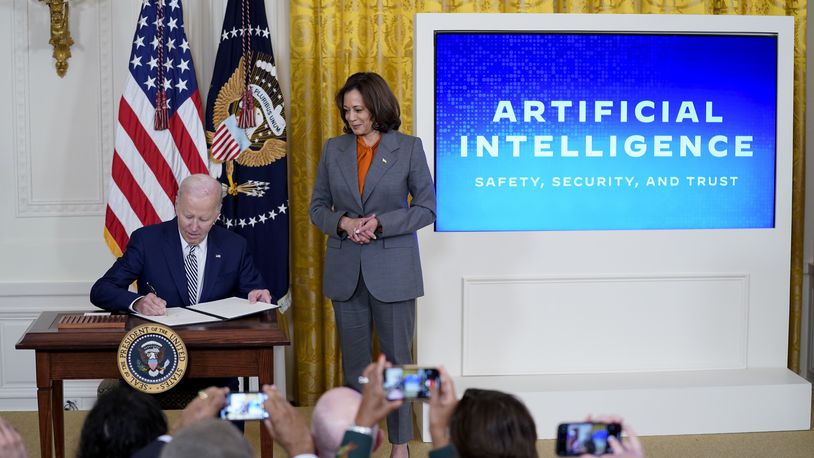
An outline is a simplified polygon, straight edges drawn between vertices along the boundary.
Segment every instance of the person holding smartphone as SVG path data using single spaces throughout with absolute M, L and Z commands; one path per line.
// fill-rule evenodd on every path
M 468 389 L 460 400 L 456 398 L 454 383 L 442 365 L 437 369 L 440 374 L 440 383 L 430 386 L 430 397 L 429 426 L 433 447 L 429 458 L 451 458 L 461 456 L 501 456 L 538 457 L 536 446 L 537 436 L 534 420 L 525 405 L 518 399 L 508 393 L 492 390 Z M 500 431 L 499 438 L 494 432 Z
M 399 103 L 383 78 L 379 74 L 369 72 L 352 74 L 336 95 L 335 102 L 343 121 L 345 134 L 328 140 L 325 144 L 317 170 L 309 211 L 312 223 L 328 236 L 323 273 L 323 293 L 332 300 L 340 342 L 344 375 L 347 384 L 361 392 L 359 377 L 370 362 L 373 324 L 378 331 L 380 347 L 393 364 L 402 365 L 412 363 L 412 340 L 414 332 L 416 298 L 423 295 L 423 282 L 416 231 L 434 222 L 436 207 L 434 187 L 421 139 L 398 132 L 401 123 Z M 407 443 L 413 436 L 410 406 L 408 402 L 388 418 L 388 436 L 393 445 L 391 456 L 408 457 Z
M 621 417 L 613 415 L 605 415 L 594 417 L 588 417 L 585 421 L 609 425 L 614 424 L 621 425 L 621 430 L 624 435 L 621 440 L 614 435 L 607 436 L 607 442 L 610 446 L 611 451 L 607 453 L 598 455 L 602 457 L 625 458 L 646 458 L 644 449 L 637 435 L 631 426 L 625 422 Z M 596 455 L 588 454 L 582 454 L 580 458 L 594 458 Z

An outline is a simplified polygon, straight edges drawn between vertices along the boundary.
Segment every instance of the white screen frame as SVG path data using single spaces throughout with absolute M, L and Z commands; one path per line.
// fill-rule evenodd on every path
M 534 373 L 551 373 L 718 369 L 785 367 L 787 352 L 789 282 L 790 267 L 793 73 L 793 17 L 656 15 L 418 14 L 416 18 L 415 53 L 415 132 L 423 141 L 429 165 L 434 176 L 434 31 L 512 31 L 673 33 L 769 33 L 778 35 L 777 142 L 775 206 L 775 227 L 770 229 L 661 230 L 548 232 L 436 233 L 431 226 L 419 232 L 426 294 L 420 301 L 418 316 L 418 363 L 444 363 L 454 375 L 508 375 L 526 373 L 522 355 L 512 364 L 478 365 L 476 361 L 498 355 L 467 355 L 466 343 L 478 340 L 466 333 L 482 327 L 466 327 L 483 318 L 476 305 L 466 303 L 469 285 L 487 283 L 509 285 L 580 281 L 597 282 L 630 280 L 631 294 L 642 279 L 669 280 L 666 284 L 688 278 L 695 280 L 741 277 L 744 287 L 735 299 L 721 288 L 722 297 L 706 297 L 709 304 L 732 304 L 740 323 L 727 323 L 717 336 L 704 335 L 711 345 L 737 340 L 742 342 L 718 358 L 702 363 L 688 350 L 678 365 L 657 364 L 645 359 L 618 367 L 559 368 L 558 364 L 540 366 Z M 669 317 L 655 315 L 652 322 L 641 323 L 671 335 Z M 631 319 L 623 304 L 615 304 L 618 312 L 607 326 L 623 326 Z M 620 336 L 621 348 L 634 348 L 641 335 Z M 509 308 L 516 288 L 508 286 L 498 295 Z M 682 318 L 703 320 L 703 307 Z M 564 329 L 561 337 L 574 339 L 576 329 Z M 594 298 L 599 300 L 607 292 L 599 287 Z M 519 292 L 515 306 L 529 299 Z M 531 288 L 528 294 L 534 295 L 543 290 Z M 596 313 L 589 305 L 585 313 Z

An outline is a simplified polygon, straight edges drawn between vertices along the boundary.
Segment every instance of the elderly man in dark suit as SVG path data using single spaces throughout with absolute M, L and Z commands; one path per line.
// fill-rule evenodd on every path
M 246 297 L 252 302 L 271 302 L 270 294 L 248 251 L 245 239 L 215 224 L 221 207 L 221 184 L 206 174 L 195 174 L 184 179 L 179 187 L 176 203 L 176 218 L 170 221 L 141 228 L 133 232 L 124 254 L 93 286 L 90 293 L 90 302 L 101 308 L 113 311 L 134 311 L 147 315 L 160 315 L 165 313 L 167 307 L 183 306 L 235 296 Z M 137 281 L 137 293 L 127 289 L 133 281 Z
M 141 228 L 133 232 L 123 256 L 93 285 L 90 294 L 91 303 L 101 308 L 113 311 L 133 311 L 146 315 L 164 315 L 167 307 L 179 307 L 236 296 L 248 298 L 250 302 L 271 302 L 271 296 L 247 249 L 247 243 L 241 236 L 215 225 L 221 206 L 221 184 L 206 174 L 194 174 L 181 181 L 176 200 L 176 219 Z M 238 391 L 238 379 L 189 379 L 181 383 L 187 392 L 210 385 L 227 386 L 233 391 Z M 131 292 L 127 287 L 137 280 L 137 292 Z M 235 424 L 242 429 L 242 422 Z

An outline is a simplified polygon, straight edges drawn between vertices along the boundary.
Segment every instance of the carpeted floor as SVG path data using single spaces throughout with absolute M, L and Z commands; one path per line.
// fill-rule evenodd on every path
M 651 458 L 723 457 L 800 458 L 814 458 L 814 428 L 807 431 L 703 435 L 675 436 L 655 436 L 642 438 L 647 456 Z M 4 417 L 19 430 L 26 440 L 26 446 L 30 457 L 40 457 L 37 412 L 0 412 L 0 416 Z M 66 457 L 74 456 L 81 428 L 86 412 L 65 412 Z M 255 449 L 259 450 L 259 422 L 246 422 L 246 436 Z M 554 440 L 542 440 L 538 442 L 539 457 L 554 457 Z M 410 443 L 411 454 L 418 457 L 427 456 L 431 445 L 415 441 Z M 385 445 L 375 453 L 373 457 L 387 457 L 389 453 L 389 446 Z M 275 457 L 288 456 L 275 444 Z M 310 418 L 311 408 L 301 408 L 304 415 Z M 166 412 L 170 421 L 177 415 L 177 411 Z

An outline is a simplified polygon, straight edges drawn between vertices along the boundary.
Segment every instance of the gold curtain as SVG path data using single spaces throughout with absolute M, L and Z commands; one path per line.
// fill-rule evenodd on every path
M 292 232 L 292 280 L 296 398 L 304 405 L 313 404 L 323 391 L 342 383 L 339 349 L 331 303 L 321 293 L 324 236 L 309 223 L 308 207 L 316 169 L 324 140 L 341 133 L 341 120 L 333 102 L 334 94 L 349 75 L 358 71 L 374 71 L 382 75 L 392 87 L 402 107 L 402 132 L 411 133 L 413 129 L 413 17 L 416 12 L 454 12 L 605 13 L 782 15 L 795 16 L 793 161 L 792 248 L 789 350 L 789 367 L 798 371 L 802 296 L 803 236 L 806 10 L 806 0 L 455 0 L 291 0 L 291 38 L 292 98 L 289 130 L 291 150 L 289 161 Z

